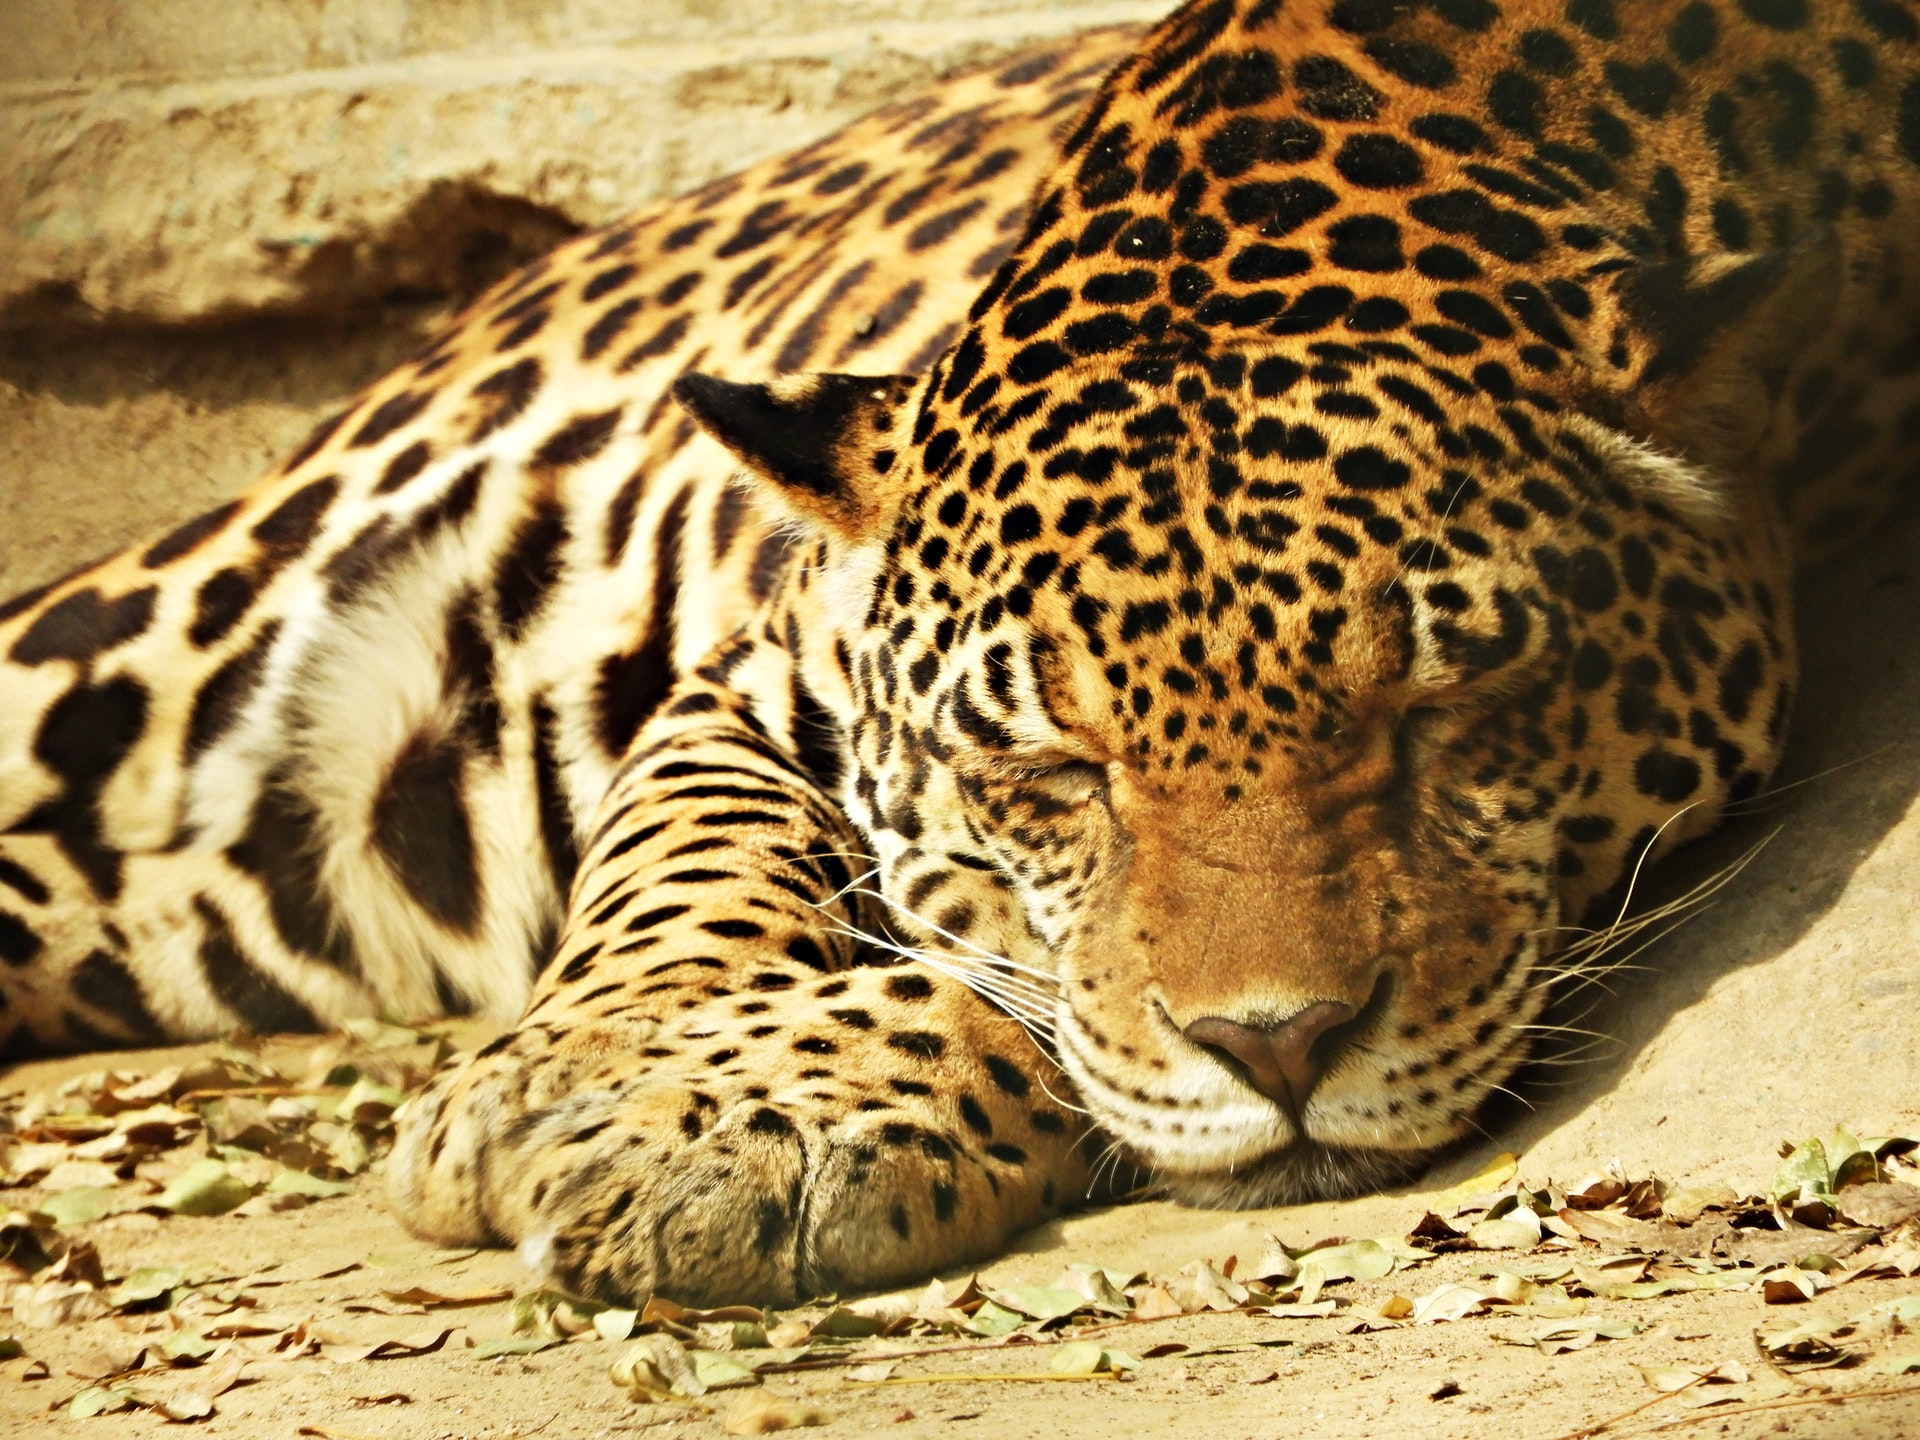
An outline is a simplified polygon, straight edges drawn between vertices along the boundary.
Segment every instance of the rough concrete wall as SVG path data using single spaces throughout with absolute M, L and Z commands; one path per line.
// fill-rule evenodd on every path
M 199 0 L 0 0 L 0 327 L 0 596 L 41 581 L 233 492 L 294 442 L 312 420 L 403 357 L 424 330 L 485 283 L 570 234 L 823 134 L 859 114 L 1034 39 L 1091 26 L 1156 18 L 1172 0 Z
M 1166 0 L 602 0 L 331 0 L 311 6 L 264 0 L 11 0 L 0 8 L 0 174 L 0 316 L 173 324 L 292 312 L 329 313 L 397 293 L 437 293 L 501 249 L 530 250 L 808 139 L 948 72 L 1062 30 L 1151 17 Z

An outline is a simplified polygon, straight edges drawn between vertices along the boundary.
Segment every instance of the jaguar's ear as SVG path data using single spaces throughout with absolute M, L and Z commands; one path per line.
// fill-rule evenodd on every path
M 898 417 L 915 383 L 911 377 L 868 377 L 833 374 L 797 375 L 758 384 L 733 383 L 690 371 L 673 386 L 674 397 L 702 427 L 769 484 L 781 506 L 799 517 L 821 523 L 849 538 L 865 533 L 879 519 L 887 491 L 886 476 L 898 461 L 898 448 L 892 441 Z
M 1620 273 L 1616 288 L 1626 317 L 1654 349 L 1636 378 L 1637 427 L 1662 450 L 1678 453 L 1720 474 L 1736 475 L 1767 428 L 1756 420 L 1770 413 L 1784 378 L 1812 342 L 1828 330 L 1843 279 L 1842 256 L 1830 226 L 1786 248 L 1769 252 L 1706 255 L 1640 265 Z

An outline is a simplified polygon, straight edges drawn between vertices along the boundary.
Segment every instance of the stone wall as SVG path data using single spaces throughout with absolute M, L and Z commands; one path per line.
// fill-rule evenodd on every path
M 938 77 L 1047 35 L 1158 16 L 1165 0 L 189 0 L 0 0 L 0 305 L 0 595 L 48 577 L 236 489 L 297 437 L 313 417 L 395 362 L 446 310 L 513 265 L 576 231 L 810 139 Z

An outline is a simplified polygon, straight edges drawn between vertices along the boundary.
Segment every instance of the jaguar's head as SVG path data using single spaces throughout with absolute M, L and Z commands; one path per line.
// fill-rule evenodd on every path
M 1454 1138 L 1523 1057 L 1571 922 L 1633 862 L 1707 826 L 1725 803 L 1757 789 L 1779 739 L 1789 668 L 1772 552 L 1726 515 L 1698 473 L 1570 414 L 1524 422 L 1502 396 L 1452 392 L 1417 370 L 1332 343 L 1269 351 L 1132 354 L 981 392 L 982 360 L 965 342 L 922 380 L 818 377 L 739 387 L 695 377 L 681 386 L 693 412 L 773 484 L 795 523 L 827 540 L 815 590 L 849 676 L 847 809 L 872 837 L 886 895 L 917 942 L 1053 1032 L 1059 1059 L 1097 1120 L 1186 1196 L 1243 1205 L 1347 1190 L 1391 1179 Z
M 846 668 L 847 810 L 872 838 L 886 896 L 923 945 L 1050 1030 L 1057 1055 L 1097 1121 L 1188 1196 L 1246 1204 L 1358 1188 L 1401 1173 L 1453 1138 L 1523 1058 L 1575 926 L 1631 866 L 1701 830 L 1764 782 L 1783 733 L 1793 669 L 1783 546 L 1763 475 L 1781 376 L 1824 311 L 1839 261 L 1830 237 L 1755 256 L 1654 253 L 1596 222 L 1555 229 L 1487 199 L 1469 170 L 1498 147 L 1476 122 L 1418 120 L 1433 103 L 1417 85 L 1399 94 L 1365 36 L 1330 36 L 1287 9 L 1221 3 L 1183 8 L 1104 84 L 1036 198 L 1029 228 L 933 371 L 920 378 L 790 377 L 762 387 L 683 379 L 681 397 L 820 548 L 813 603 Z

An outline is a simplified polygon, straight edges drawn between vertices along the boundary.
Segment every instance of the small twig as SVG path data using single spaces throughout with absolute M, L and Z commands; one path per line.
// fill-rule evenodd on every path
M 1788 1371 L 1777 1362 L 1767 1347 L 1758 1329 L 1752 1332 L 1752 1339 L 1761 1364 L 1780 1380 L 1793 1386 L 1804 1393 L 1831 1393 L 1831 1387 L 1808 1380 Z
M 289 1082 L 284 1084 L 202 1089 L 184 1092 L 169 1103 L 179 1106 L 190 1102 L 218 1098 L 305 1095 L 317 1096 L 333 1092 L 345 1093 L 347 1087 L 335 1086 L 301 1086 Z
M 940 1373 L 867 1380 L 849 1377 L 847 1383 L 872 1386 L 938 1383 L 1093 1381 L 1117 1379 L 1118 1373 L 1110 1370 L 1089 1374 L 1065 1374 L 1022 1372 L 1008 1373 Z
M 1707 1375 L 1700 1375 L 1672 1391 L 1660 1392 L 1652 1398 L 1628 1410 L 1602 1421 L 1581 1428 L 1561 1436 L 1556 1440 L 1589 1440 L 1616 1425 L 1681 1394 L 1705 1381 Z
M 1895 1399 L 1907 1396 L 1920 1396 L 1920 1385 L 1907 1386 L 1881 1386 L 1848 1391 L 1834 1390 L 1804 1393 L 1800 1395 L 1742 1405 L 1716 1406 L 1691 1415 L 1653 1425 L 1634 1433 L 1651 1434 L 1713 1420 L 1722 1420 L 1769 1411 L 1821 1404 L 1837 1405 L 1854 1400 Z
M 949 1354 L 980 1353 L 1008 1347 L 974 1342 L 905 1351 L 865 1353 L 854 1350 L 838 1355 L 827 1355 L 754 1367 L 755 1374 L 778 1374 L 836 1368 L 842 1366 L 887 1362 Z M 1055 1343 L 1050 1341 L 1036 1341 L 1040 1346 Z

